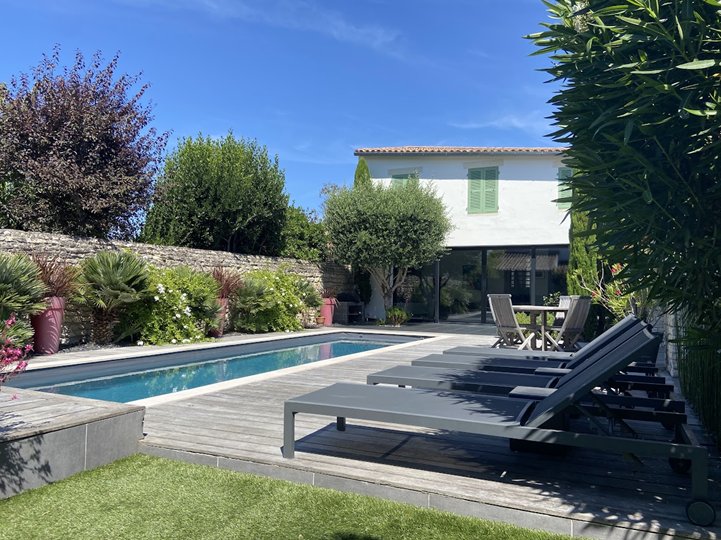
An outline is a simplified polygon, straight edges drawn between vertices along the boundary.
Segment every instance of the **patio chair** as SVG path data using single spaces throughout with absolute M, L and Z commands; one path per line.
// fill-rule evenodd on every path
M 560 311 L 555 313 L 555 319 L 552 327 L 561 327 L 565 319 L 567 311 Z M 558 307 L 569 309 L 572 296 L 564 295 L 560 295 L 559 300 Z
M 591 304 L 591 297 L 580 296 L 582 297 L 571 297 L 569 300 L 569 309 L 562 325 L 554 337 L 553 330 L 546 333 L 545 337 L 550 341 L 554 350 L 578 350 L 576 344 L 583 332 L 590 308 Z
M 581 354 L 592 350 L 614 335 L 614 333 L 625 330 L 629 325 L 639 321 L 635 316 L 629 315 L 598 336 L 593 340 L 577 351 L 551 351 L 502 349 L 494 348 L 487 346 L 473 345 L 459 346 L 448 349 L 444 351 L 445 354 L 466 355 L 477 357 L 504 357 L 524 359 L 548 359 L 567 360 Z
M 517 320 L 512 305 L 510 294 L 488 294 L 489 306 L 498 331 L 498 339 L 491 347 L 500 347 L 504 345 L 521 349 L 529 348 L 531 343 L 535 336 L 535 330 L 530 330 L 529 335 L 525 335 L 523 330 Z
M 539 445 L 546 447 L 578 447 L 595 451 L 669 458 L 675 469 L 689 469 L 691 473 L 691 500 L 685 509 L 690 522 L 706 527 L 715 521 L 715 509 L 708 501 L 708 450 L 698 444 L 687 425 L 678 427 L 678 443 L 647 439 L 635 432 L 631 437 L 608 430 L 604 433 L 588 432 L 579 421 L 572 426 L 569 420 L 572 412 L 587 413 L 584 404 L 596 387 L 612 375 L 618 366 L 610 361 L 597 363 L 579 373 L 572 381 L 540 400 L 529 397 L 537 389 L 517 387 L 506 397 L 464 392 L 438 391 L 418 388 L 408 389 L 348 383 L 338 383 L 286 401 L 284 405 L 284 433 L 283 456 L 289 459 L 295 457 L 295 416 L 300 413 L 335 417 L 337 430 L 345 432 L 347 417 L 373 421 L 468 433 L 508 439 L 515 448 Z M 605 429 L 601 423 L 595 429 Z

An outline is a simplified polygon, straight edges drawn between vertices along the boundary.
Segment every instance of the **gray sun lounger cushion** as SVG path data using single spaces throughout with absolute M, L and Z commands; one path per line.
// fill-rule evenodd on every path
M 401 365 L 392 367 L 367 376 L 367 384 L 390 384 L 425 388 L 429 388 L 497 394 L 507 394 L 514 388 L 519 386 L 553 388 L 558 383 L 559 377 L 546 375 L 494 372 L 484 372 L 471 369 L 449 369 L 434 367 L 410 366 Z
M 537 400 L 544 398 L 556 391 L 560 377 L 494 372 L 478 372 L 470 370 L 449 370 L 441 368 L 429 368 L 414 366 L 396 366 L 367 376 L 367 382 L 372 385 L 385 384 L 418 388 L 482 393 Z M 584 400 L 583 405 L 601 416 L 660 422 L 669 429 L 687 421 L 684 402 L 671 400 L 594 392 L 594 399 Z M 596 410 L 598 403 L 603 403 L 602 408 Z
M 610 340 L 638 325 L 645 325 L 643 321 L 632 315 L 629 315 L 607 330 L 590 342 L 579 351 L 573 353 L 556 351 L 534 351 L 511 349 L 502 349 L 478 346 L 462 346 L 451 348 L 444 352 L 448 354 L 456 354 L 474 356 L 497 357 L 506 357 L 522 359 L 549 359 L 562 361 L 581 356 L 590 355 L 603 346 Z

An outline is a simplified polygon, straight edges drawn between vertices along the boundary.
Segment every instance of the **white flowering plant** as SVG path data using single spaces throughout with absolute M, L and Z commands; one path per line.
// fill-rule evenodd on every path
M 288 272 L 286 268 L 282 267 L 275 271 L 267 270 L 256 270 L 243 275 L 243 286 L 238 290 L 231 303 L 231 319 L 233 327 L 238 330 L 255 333 L 298 330 L 302 328 L 300 315 L 308 307 L 304 301 L 305 297 L 303 279 L 299 276 Z
M 187 267 L 178 267 L 170 269 L 151 268 L 149 289 L 150 293 L 145 301 L 141 302 L 128 312 L 123 322 L 124 334 L 132 338 L 136 343 L 151 344 L 174 343 L 189 343 L 204 340 L 208 332 L 217 322 L 216 315 L 220 307 L 217 300 L 218 294 L 218 285 L 210 275 L 202 272 L 195 271 Z

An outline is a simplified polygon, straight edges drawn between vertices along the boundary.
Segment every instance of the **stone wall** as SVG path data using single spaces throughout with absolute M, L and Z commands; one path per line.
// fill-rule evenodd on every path
M 198 270 L 209 271 L 218 266 L 222 266 L 235 269 L 242 273 L 257 269 L 275 269 L 283 265 L 291 272 L 304 277 L 319 289 L 330 288 L 339 292 L 353 288 L 350 274 L 346 268 L 332 263 L 317 263 L 281 257 L 270 257 L 236 254 L 225 252 L 117 241 L 110 241 L 73 237 L 59 234 L 28 232 L 6 229 L 0 229 L 0 251 L 18 253 L 42 253 L 61 258 L 67 262 L 73 264 L 100 251 L 129 249 L 141 256 L 148 262 L 159 267 L 170 267 L 186 265 Z
M 352 290 L 352 278 L 347 268 L 333 263 L 317 263 L 287 258 L 242 255 L 224 252 L 129 242 L 111 241 L 74 237 L 58 234 L 27 232 L 0 228 L 0 252 L 35 254 L 44 254 L 57 257 L 70 264 L 75 264 L 99 251 L 128 249 L 138 254 L 149 263 L 159 267 L 172 267 L 182 265 L 187 265 L 197 270 L 209 271 L 218 266 L 232 268 L 242 273 L 257 269 L 276 269 L 282 266 L 289 272 L 297 274 L 308 280 L 321 292 L 324 287 L 339 292 Z M 77 305 L 71 305 L 66 312 L 62 338 L 62 344 L 73 344 L 87 340 L 89 334 L 89 314 Z

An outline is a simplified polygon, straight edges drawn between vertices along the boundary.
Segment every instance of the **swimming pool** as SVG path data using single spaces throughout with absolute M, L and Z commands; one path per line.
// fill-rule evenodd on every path
M 339 333 L 219 347 L 189 351 L 174 352 L 54 368 L 30 370 L 17 377 L 12 386 L 48 392 L 124 403 L 199 387 L 258 374 L 381 348 L 418 339 L 417 337 L 352 333 Z

